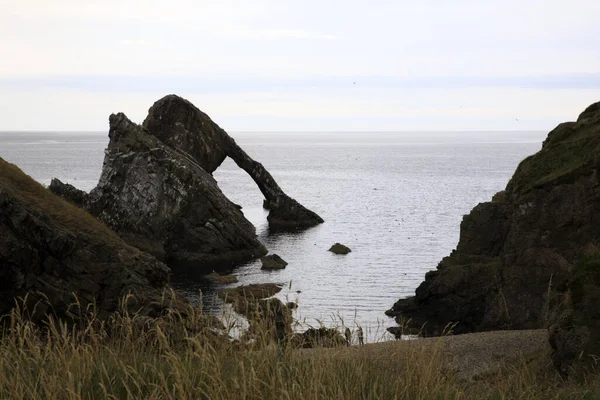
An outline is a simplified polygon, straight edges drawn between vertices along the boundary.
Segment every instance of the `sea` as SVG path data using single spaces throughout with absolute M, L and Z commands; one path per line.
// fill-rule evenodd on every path
M 320 215 L 326 221 L 318 226 L 298 233 L 270 234 L 260 191 L 248 175 L 228 158 L 214 174 L 222 191 L 234 202 L 241 205 L 245 215 L 255 226 L 259 238 L 271 253 L 276 253 L 289 263 L 285 270 L 263 271 L 259 261 L 246 263 L 231 270 L 240 280 L 236 285 L 269 282 L 281 284 L 284 289 L 275 297 L 299 304 L 294 313 L 297 330 L 322 326 L 363 327 L 367 341 L 390 339 L 385 328 L 396 324 L 384 314 L 398 299 L 412 295 L 427 271 L 435 269 L 440 260 L 456 247 L 462 218 L 478 203 L 488 201 L 496 192 L 503 190 L 521 160 L 540 149 L 546 132 L 483 132 L 235 132 L 231 134 L 247 153 L 266 167 L 286 193 Z M 0 132 L 0 157 L 15 164 L 40 183 L 47 185 L 54 176 L 87 192 L 95 187 L 100 175 L 108 136 L 106 132 Z M 231 317 L 231 310 L 215 295 L 222 285 L 212 285 L 191 268 L 172 275 L 172 285 L 196 304 L 201 304 L 206 311 L 227 319 Z M 337 242 L 350 246 L 352 252 L 344 256 L 328 252 L 329 247 Z

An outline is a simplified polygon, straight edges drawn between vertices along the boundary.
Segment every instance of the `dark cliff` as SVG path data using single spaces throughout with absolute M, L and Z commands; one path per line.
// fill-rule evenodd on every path
M 150 133 L 166 144 L 178 150 L 190 154 L 203 169 L 210 173 L 214 172 L 221 164 L 226 157 L 230 157 L 236 164 L 250 175 L 255 182 L 265 198 L 265 205 L 270 210 L 268 218 L 270 230 L 294 230 L 308 228 L 323 222 L 322 218 L 284 193 L 275 180 L 262 164 L 254 160 L 221 128 L 190 102 L 176 95 L 169 95 L 157 101 L 150 109 L 148 115 L 142 126 Z
M 99 184 L 89 195 L 57 180 L 53 180 L 50 190 L 75 204 L 84 208 L 104 222 L 130 244 L 167 261 L 205 267 L 209 272 L 215 264 L 233 264 L 253 259 L 266 254 L 266 250 L 256 237 L 255 229 L 235 204 L 228 200 L 219 188 L 212 175 L 226 157 L 230 157 L 252 177 L 265 197 L 265 203 L 270 210 L 268 221 L 271 230 L 294 230 L 311 227 L 324 221 L 319 216 L 285 194 L 265 168 L 246 154 L 227 133 L 190 102 L 175 95 L 168 95 L 156 102 L 142 125 L 133 124 L 123 113 L 110 116 L 110 139 Z
M 56 180 L 52 182 L 50 189 L 75 204 L 79 204 L 111 228 L 128 243 L 161 259 L 179 263 L 188 263 L 208 267 L 215 264 L 231 264 L 256 258 L 266 253 L 266 249 L 257 239 L 254 226 L 245 218 L 237 206 L 226 198 L 211 175 L 207 172 L 187 153 L 166 145 L 140 125 L 133 123 L 123 113 L 110 115 L 109 143 L 99 183 L 88 195 Z
M 27 297 L 30 317 L 36 321 L 43 320 L 49 313 L 61 318 L 71 318 L 78 312 L 71 307 L 76 296 L 83 310 L 90 304 L 95 302 L 99 317 L 104 318 L 112 312 L 117 310 L 120 300 L 129 293 L 134 294 L 129 303 L 132 311 L 145 310 L 149 313 L 153 305 L 160 301 L 164 289 L 168 289 L 168 268 L 153 257 L 126 244 L 104 225 L 84 211 L 62 200 L 34 181 L 15 166 L 0 159 L 0 315 L 4 315 L 14 307 L 17 299 Z
M 587 108 L 576 121 L 560 124 L 549 134 L 540 151 L 522 161 L 504 191 L 495 195 L 491 202 L 479 204 L 463 219 L 459 242 L 456 249 L 438 265 L 437 270 L 427 273 L 424 281 L 417 289 L 414 297 L 399 300 L 387 313 L 402 324 L 410 320 L 411 325 L 419 327 L 426 323 L 425 333 L 440 334 L 448 323 L 455 323 L 454 333 L 502 329 L 525 329 L 552 326 L 557 365 L 565 359 L 564 343 L 572 327 L 583 324 L 593 332 L 591 321 L 582 322 L 592 302 L 588 289 L 600 285 L 600 246 L 600 190 L 598 170 L 600 166 L 600 102 Z M 575 347 L 582 348 L 587 339 L 581 339 L 570 351 Z M 572 296 L 574 287 L 579 296 Z M 600 306 L 599 300 L 594 307 Z

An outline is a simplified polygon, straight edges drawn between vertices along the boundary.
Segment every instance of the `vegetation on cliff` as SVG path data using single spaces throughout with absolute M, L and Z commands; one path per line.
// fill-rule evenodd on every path
M 600 240 L 600 102 L 588 107 L 575 122 L 562 123 L 550 132 L 540 151 L 521 162 L 505 190 L 495 195 L 491 202 L 479 204 L 462 220 L 459 242 L 455 251 L 441 262 L 435 272 L 428 273 L 412 298 L 399 300 L 387 313 L 397 317 L 398 322 L 404 324 L 408 321 L 421 325 L 426 323 L 424 331 L 431 334 L 439 334 L 449 322 L 457 333 L 505 329 L 532 329 L 549 327 L 554 363 L 561 373 L 568 374 L 577 370 L 576 364 L 594 364 L 600 352 L 600 317 L 596 311 L 600 305 L 600 286 L 596 248 Z
M 52 219 L 57 229 L 74 230 L 92 235 L 97 235 L 105 241 L 123 243 L 116 234 L 85 211 L 68 203 L 50 192 L 43 186 L 27 175 L 15 165 L 7 162 L 0 157 L 0 188 L 4 195 L 8 195 L 21 203 L 26 204 L 34 212 L 46 215 L 48 219 Z
M 576 181 L 579 177 L 588 175 L 591 171 L 597 169 L 600 164 L 600 128 L 598 124 L 598 116 L 600 112 L 600 103 L 595 103 L 588 107 L 578 118 L 576 122 L 568 122 L 562 123 L 549 133 L 540 151 L 522 161 L 507 186 L 507 191 L 513 193 L 524 193 L 531 190 Z
M 70 306 L 76 295 L 84 308 L 93 303 L 101 317 L 105 318 L 117 308 L 120 298 L 130 293 L 134 295 L 129 305 L 133 309 L 144 309 L 144 313 L 153 313 L 159 305 L 163 291 L 169 290 L 169 269 L 153 257 L 126 244 L 103 224 L 84 211 L 58 198 L 15 166 L 0 159 L 0 291 L 0 316 L 10 311 L 19 297 L 28 299 L 26 304 L 32 320 L 41 321 L 51 315 L 71 320 L 77 317 L 70 312 Z

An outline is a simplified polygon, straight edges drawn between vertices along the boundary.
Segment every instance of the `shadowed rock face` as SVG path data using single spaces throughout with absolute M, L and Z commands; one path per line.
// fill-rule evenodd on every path
M 168 289 L 168 268 L 153 257 L 126 244 L 117 235 L 84 211 L 63 201 L 27 176 L 15 166 L 0 159 L 0 315 L 4 315 L 14 307 L 16 298 L 28 295 L 27 307 L 30 311 L 29 317 L 35 321 L 43 320 L 49 314 L 68 319 L 75 318 L 78 310 L 68 308 L 75 301 L 73 294 L 77 296 L 83 310 L 95 300 L 99 318 L 103 319 L 118 308 L 119 301 L 130 292 L 135 296 L 130 302 L 131 311 L 139 309 L 150 311 L 151 305 L 159 301 L 164 289 Z
M 246 220 L 238 207 L 226 198 L 211 175 L 202 168 L 189 154 L 167 145 L 142 127 L 131 122 L 123 113 L 110 115 L 109 142 L 99 183 L 88 196 L 55 179 L 50 189 L 75 203 L 83 204 L 88 211 L 105 223 L 130 244 L 165 260 L 207 268 L 216 264 L 232 264 L 256 258 L 266 253 L 264 246 L 257 240 L 254 226 Z
M 205 114 L 188 101 L 175 95 L 168 95 L 155 103 L 149 110 L 149 114 L 143 124 L 145 129 L 164 143 L 176 149 L 190 154 L 203 169 L 210 173 L 214 172 L 221 164 L 226 157 L 230 157 L 237 165 L 248 173 L 256 183 L 266 199 L 265 203 L 270 212 L 268 218 L 270 230 L 295 230 L 311 227 L 323 222 L 322 218 L 285 194 L 268 171 L 264 168 L 262 164 L 254 160 L 222 129 Z
M 261 258 L 262 265 L 261 269 L 266 270 L 275 270 L 284 269 L 289 264 L 278 255 L 276 254 L 272 254 Z
M 408 321 L 418 326 L 426 322 L 425 332 L 440 335 L 447 323 L 456 323 L 454 331 L 458 333 L 500 329 L 526 329 L 552 326 L 550 333 L 556 366 L 563 370 L 579 353 L 600 354 L 600 315 L 600 230 L 600 102 L 585 109 L 576 122 L 563 123 L 550 132 L 540 151 L 522 161 L 504 191 L 495 196 L 492 202 L 479 204 L 463 219 L 458 248 L 440 262 L 437 269 L 426 274 L 425 280 L 417 289 L 414 297 L 399 300 L 386 314 L 397 317 L 399 324 Z

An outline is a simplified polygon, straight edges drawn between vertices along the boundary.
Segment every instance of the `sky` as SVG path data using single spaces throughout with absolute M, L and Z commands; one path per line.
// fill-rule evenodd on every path
M 109 114 L 122 111 L 135 121 L 142 122 L 153 102 L 172 92 L 187 98 L 227 131 L 549 130 L 561 121 L 574 120 L 587 105 L 600 100 L 600 2 L 596 0 L 472 0 L 370 0 L 307 0 L 299 1 L 277 0 L 143 0 L 0 0 L 0 130 L 107 131 Z

